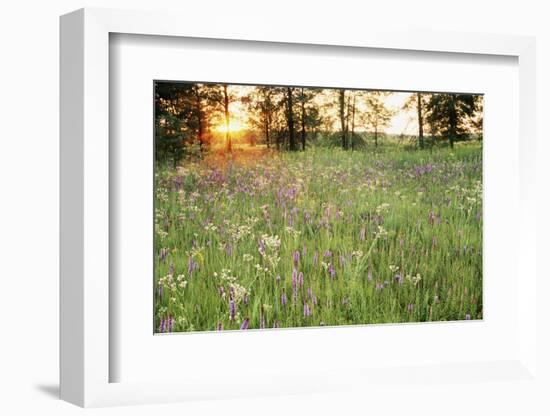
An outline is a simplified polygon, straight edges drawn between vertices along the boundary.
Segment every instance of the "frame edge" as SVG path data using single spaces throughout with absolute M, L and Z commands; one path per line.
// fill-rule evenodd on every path
M 84 405 L 84 283 L 84 169 L 84 66 L 84 11 L 81 9 L 60 17 L 60 146 L 59 150 L 60 164 L 60 216 L 59 220 L 60 228 L 60 355 L 60 398 L 69 402 L 80 406 Z

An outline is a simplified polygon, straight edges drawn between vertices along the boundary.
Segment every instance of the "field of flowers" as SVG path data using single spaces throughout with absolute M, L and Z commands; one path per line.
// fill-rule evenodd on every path
M 277 153 L 262 149 L 236 150 L 231 156 L 214 152 L 201 161 L 186 161 L 178 168 L 157 165 L 155 211 L 155 331 L 160 332 L 205 331 L 482 319 L 482 148 L 477 143 L 429 151 L 386 150 L 377 154 L 362 151 L 310 148 L 305 152 Z

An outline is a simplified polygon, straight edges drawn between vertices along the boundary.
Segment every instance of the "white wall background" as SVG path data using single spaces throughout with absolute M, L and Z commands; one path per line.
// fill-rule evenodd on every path
M 550 147 L 547 122 L 550 113 L 550 29 L 545 1 L 504 1 L 455 0 L 446 2 L 421 0 L 359 1 L 344 0 L 305 2 L 280 0 L 268 2 L 252 1 L 90 0 L 86 1 L 52 0 L 20 0 L 3 3 L 0 12 L 0 191 L 0 263 L 1 267 L 0 312 L 2 327 L 0 338 L 0 414 L 77 414 L 83 410 L 57 400 L 58 364 L 58 97 L 59 78 L 58 16 L 83 6 L 186 11 L 190 19 L 219 20 L 230 19 L 238 33 L 246 33 L 246 27 L 260 25 L 266 20 L 280 22 L 282 31 L 288 25 L 321 25 L 331 32 L 345 25 L 369 26 L 386 24 L 442 30 L 536 35 L 538 44 L 538 157 L 540 197 L 539 212 L 539 268 L 547 271 L 549 221 L 542 216 L 549 210 L 548 191 Z M 256 414 L 392 414 L 409 402 L 406 413 L 463 415 L 476 414 L 548 414 L 550 405 L 534 399 L 544 393 L 502 382 L 480 392 L 466 384 L 458 384 L 451 389 L 436 385 L 427 391 L 412 391 L 396 398 L 389 385 L 387 395 L 371 397 L 367 390 L 361 398 L 344 392 L 304 397 L 279 397 L 183 404 L 93 410 L 97 414 L 149 414 L 156 411 L 165 414 Z M 550 329 L 540 326 L 539 337 L 544 340 L 539 360 L 549 374 Z M 548 324 L 550 302 L 538 302 L 540 313 Z M 550 295 L 550 285 L 545 281 L 539 291 Z

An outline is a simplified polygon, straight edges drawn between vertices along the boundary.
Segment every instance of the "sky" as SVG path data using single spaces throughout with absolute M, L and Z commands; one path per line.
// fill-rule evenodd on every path
M 398 93 L 394 93 L 384 99 L 387 107 L 396 110 L 396 113 L 392 119 L 389 127 L 385 129 L 385 132 L 389 134 L 417 134 L 418 128 L 418 123 L 417 116 L 414 110 L 403 110 L 402 108 L 405 102 L 412 93 L 406 93 L 400 92 Z

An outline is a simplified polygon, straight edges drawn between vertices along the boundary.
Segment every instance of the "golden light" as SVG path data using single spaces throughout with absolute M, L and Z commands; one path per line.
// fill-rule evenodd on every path
M 227 130 L 225 123 L 219 124 L 215 129 L 216 131 L 222 133 L 226 133 L 229 129 L 229 132 L 237 132 L 243 130 L 247 128 L 247 125 L 243 122 L 239 120 L 235 119 L 231 119 L 229 124 L 229 128 Z

